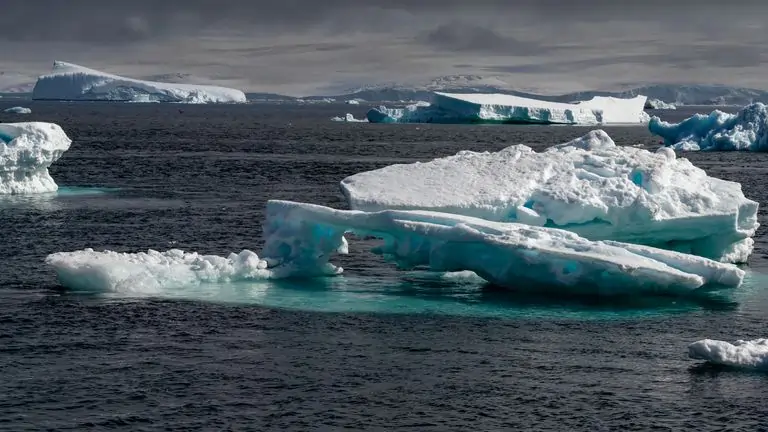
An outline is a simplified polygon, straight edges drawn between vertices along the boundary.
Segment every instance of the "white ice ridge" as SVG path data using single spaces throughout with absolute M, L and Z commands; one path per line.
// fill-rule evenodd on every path
M 709 115 L 696 114 L 679 123 L 670 123 L 662 121 L 657 117 L 653 117 L 649 123 L 649 130 L 654 134 L 663 138 L 666 145 L 678 150 L 687 151 L 720 151 L 743 150 L 763 152 L 768 151 L 768 107 L 760 102 L 744 106 L 737 114 L 731 114 L 716 110 L 712 111 Z
M 646 107 L 650 109 L 663 110 L 676 110 L 677 108 L 676 104 L 667 103 L 661 100 L 657 99 L 648 99 L 646 103 Z
M 356 119 L 353 114 L 349 113 L 348 113 L 343 117 L 338 116 L 331 118 L 331 121 L 340 122 L 346 122 L 355 123 L 368 122 L 368 120 L 366 119 Z
M 17 107 L 13 107 L 5 109 L 4 112 L 8 113 L 21 114 L 31 114 L 31 109 L 25 107 L 15 106 Z
M 0 194 L 21 194 L 54 192 L 59 188 L 48 172 L 48 167 L 61 157 L 63 153 L 69 149 L 71 141 L 62 129 L 57 124 L 38 122 L 27 123 L 0 123 Z
M 518 222 L 530 225 L 563 228 L 593 240 L 612 240 L 649 245 L 693 254 L 726 262 L 745 262 L 753 247 L 752 237 L 758 227 L 757 216 L 758 203 L 744 197 L 740 184 L 711 177 L 684 158 L 677 158 L 671 149 L 662 147 L 655 153 L 639 148 L 617 146 L 603 130 L 595 130 L 582 137 L 538 153 L 524 145 L 513 145 L 495 153 L 463 151 L 455 155 L 423 163 L 399 164 L 353 175 L 342 180 L 341 187 L 352 209 L 370 211 L 390 209 L 411 210 L 429 210 L 471 216 L 494 221 Z
M 140 293 L 155 293 L 170 289 L 175 289 L 207 283 L 228 282 L 269 279 L 274 276 L 273 272 L 267 269 L 267 261 L 261 259 L 253 252 L 246 250 L 224 257 L 185 252 L 177 249 L 161 252 L 150 250 L 145 253 L 122 253 L 110 251 L 98 252 L 90 248 L 82 251 L 53 253 L 46 258 L 46 263 L 54 268 L 61 284 L 68 289 L 103 292 Z
M 261 255 L 270 257 L 270 268 L 283 274 L 303 277 L 340 274 L 343 270 L 328 262 L 334 253 L 348 253 L 348 244 L 344 236 L 345 232 L 384 239 L 383 245 L 374 250 L 406 267 L 427 266 L 432 270 L 443 272 L 472 271 L 484 279 L 497 285 L 518 290 L 554 289 L 579 294 L 620 295 L 646 293 L 686 293 L 706 285 L 733 287 L 741 283 L 745 272 L 734 266 L 695 256 L 649 247 L 613 242 L 590 241 L 572 232 L 550 228 L 535 227 L 522 224 L 493 222 L 477 218 L 437 212 L 387 210 L 372 213 L 350 210 L 338 210 L 317 205 L 283 201 L 268 201 L 264 228 L 265 245 Z
M 106 73 L 65 62 L 55 61 L 51 74 L 40 76 L 33 90 L 33 100 L 44 100 L 130 101 L 149 102 L 153 101 L 187 103 L 236 103 L 246 102 L 246 96 L 242 91 L 223 87 L 204 85 L 178 84 L 153 82 L 123 77 Z
M 724 341 L 705 339 L 693 343 L 688 346 L 689 358 L 700 360 L 705 360 L 710 363 L 734 367 L 763 370 L 768 370 L 768 339 L 743 340 L 739 340 L 732 344 Z
M 582 124 L 586 125 L 609 124 L 632 124 L 647 123 L 649 117 L 644 111 L 646 96 L 639 96 L 629 99 L 596 96 L 589 100 L 575 103 L 551 102 L 504 94 L 459 94 L 434 92 L 430 103 L 414 104 L 402 109 L 390 109 L 383 106 L 369 110 L 367 117 L 371 123 L 527 123 L 550 124 Z

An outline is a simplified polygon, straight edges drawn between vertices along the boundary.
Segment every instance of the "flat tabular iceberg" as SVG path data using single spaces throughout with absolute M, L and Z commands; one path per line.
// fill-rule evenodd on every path
M 678 150 L 689 151 L 724 151 L 735 150 L 768 151 L 768 107 L 762 103 L 754 103 L 745 107 L 736 114 L 731 114 L 716 110 L 712 111 L 709 115 L 696 114 L 679 123 L 670 123 L 662 121 L 657 117 L 653 117 L 649 123 L 649 130 L 654 134 L 663 138 L 666 145 Z
M 468 270 L 497 285 L 517 290 L 555 290 L 578 294 L 633 295 L 648 293 L 684 294 L 705 286 L 735 287 L 741 283 L 744 272 L 735 266 L 689 255 L 647 247 L 611 242 L 593 242 L 567 231 L 509 223 L 499 223 L 464 216 L 422 211 L 385 211 L 374 213 L 333 209 L 317 205 L 271 200 L 267 205 L 262 258 L 249 251 L 227 257 L 205 256 L 177 250 L 131 254 L 88 250 L 56 253 L 48 256 L 46 262 L 55 268 L 61 285 L 72 289 L 147 293 L 203 283 L 297 277 L 332 276 L 343 271 L 329 262 L 335 253 L 348 253 L 349 246 L 343 234 L 350 232 L 382 238 L 385 243 L 376 251 L 406 267 L 428 266 L 435 271 L 448 272 Z
M 69 149 L 71 141 L 62 129 L 57 124 L 38 122 L 27 123 L 0 123 L 0 194 L 18 194 L 54 192 L 59 188 L 48 172 L 48 167 L 61 157 L 63 153 Z
M 145 81 L 118 76 L 64 62 L 56 61 L 51 74 L 40 76 L 33 90 L 33 99 L 38 100 L 130 101 L 145 102 L 216 103 L 246 102 L 246 95 L 240 90 L 216 86 L 164 83 Z
M 18 107 L 13 107 L 5 109 L 4 112 L 8 113 L 21 114 L 31 114 L 31 109 L 24 107 L 16 106 Z
M 352 209 L 371 211 L 391 209 L 436 211 L 471 216 L 494 221 L 522 222 L 529 225 L 563 228 L 593 240 L 613 240 L 650 245 L 729 262 L 745 262 L 753 247 L 752 237 L 757 229 L 757 203 L 744 197 L 740 184 L 711 177 L 685 159 L 678 159 L 670 148 L 662 148 L 655 153 L 639 148 L 617 146 L 603 130 L 595 130 L 580 138 L 539 153 L 524 145 L 514 145 L 495 153 L 463 151 L 456 155 L 422 163 L 395 165 L 347 177 L 340 183 Z
M 739 340 L 732 344 L 724 341 L 705 339 L 690 344 L 688 348 L 690 358 L 700 360 L 705 360 L 711 363 L 716 364 L 734 367 L 768 371 L 768 339 L 743 340 Z
M 373 123 L 527 123 L 550 124 L 583 124 L 587 125 L 606 124 L 636 124 L 648 122 L 648 115 L 643 111 L 647 97 L 640 96 L 630 99 L 597 96 L 589 100 L 572 104 L 566 103 L 544 101 L 505 94 L 458 94 L 435 92 L 430 103 L 415 104 L 402 109 L 374 108 L 367 113 L 368 120 Z

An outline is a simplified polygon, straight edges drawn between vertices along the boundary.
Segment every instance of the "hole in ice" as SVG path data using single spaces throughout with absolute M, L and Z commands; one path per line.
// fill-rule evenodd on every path
M 635 171 L 631 176 L 631 180 L 634 184 L 638 186 L 642 186 L 644 178 L 643 177 L 643 173 L 638 171 Z

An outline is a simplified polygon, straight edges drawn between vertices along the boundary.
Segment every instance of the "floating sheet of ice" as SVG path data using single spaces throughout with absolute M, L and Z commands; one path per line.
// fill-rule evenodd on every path
M 593 242 L 569 231 L 510 223 L 493 222 L 477 218 L 437 212 L 386 210 L 372 213 L 350 210 L 338 210 L 316 205 L 283 201 L 268 201 L 264 228 L 265 244 L 262 255 L 270 258 L 270 268 L 285 275 L 306 276 L 339 274 L 342 270 L 328 262 L 334 253 L 348 253 L 348 245 L 343 234 L 350 232 L 363 236 L 375 236 L 385 241 L 377 251 L 406 267 L 427 266 L 433 271 L 447 272 L 470 271 L 497 285 L 522 290 L 538 290 L 548 287 L 570 292 L 607 295 L 655 292 L 670 293 L 688 292 L 706 285 L 739 286 L 745 273 L 733 265 L 681 253 L 617 242 Z
M 16 106 L 18 107 L 13 107 L 5 109 L 4 112 L 8 113 L 21 114 L 30 114 L 32 113 L 31 109 L 24 107 Z
M 402 109 L 389 109 L 383 106 L 369 111 L 367 115 L 368 120 L 373 123 L 527 123 L 550 124 L 583 124 L 587 125 L 606 124 L 633 124 L 646 123 L 649 119 L 644 110 L 646 96 L 640 96 L 630 99 L 597 96 L 587 101 L 571 103 L 550 102 L 503 94 L 458 94 L 435 92 L 430 103 L 414 104 Z
M 523 291 L 555 290 L 573 294 L 634 295 L 646 293 L 684 294 L 705 286 L 735 287 L 741 283 L 745 273 L 735 266 L 680 253 L 613 242 L 593 242 L 567 231 L 509 223 L 492 222 L 475 218 L 427 211 L 387 211 L 372 213 L 334 209 L 316 205 L 282 201 L 269 201 L 264 226 L 265 245 L 260 258 L 250 250 L 224 257 L 202 255 L 175 250 L 132 254 L 87 250 L 50 254 L 45 261 L 55 269 L 62 286 L 78 290 L 150 293 L 197 284 L 294 277 L 307 277 L 339 275 L 343 270 L 329 262 L 335 253 L 348 253 L 347 232 L 382 238 L 385 242 L 376 251 L 406 267 L 425 266 L 437 272 L 470 271 L 497 285 Z
M 63 153 L 69 149 L 71 141 L 62 129 L 57 124 L 38 122 L 27 123 L 0 123 L 0 194 L 21 194 L 54 192 L 59 188 L 48 172 L 48 167 L 61 157 Z
M 743 108 L 736 114 L 731 114 L 716 110 L 712 111 L 709 115 L 696 114 L 679 123 L 670 123 L 662 121 L 657 117 L 653 117 L 649 123 L 649 130 L 654 134 L 663 138 L 665 144 L 677 150 L 688 151 L 728 151 L 737 150 L 760 151 L 768 151 L 768 107 L 762 103 L 754 103 Z
M 603 130 L 595 130 L 582 137 L 539 153 L 524 145 L 513 145 L 495 153 L 463 151 L 455 155 L 424 163 L 400 164 L 353 175 L 342 180 L 341 187 L 352 209 L 370 211 L 390 209 L 435 211 L 472 216 L 494 221 L 522 222 L 529 225 L 563 228 L 593 240 L 606 239 L 643 244 L 690 253 L 727 262 L 745 262 L 752 250 L 753 236 L 757 228 L 757 203 L 744 197 L 739 183 L 712 178 L 684 158 L 677 158 L 671 149 L 663 148 L 654 153 L 640 148 L 617 146 Z
M 676 110 L 677 106 L 673 104 L 664 102 L 664 101 L 657 99 L 648 99 L 645 106 L 646 108 L 658 110 Z
M 732 344 L 724 341 L 705 339 L 693 343 L 688 346 L 689 358 L 700 360 L 705 360 L 710 363 L 734 367 L 768 371 L 768 339 L 743 340 L 739 340 Z
M 354 122 L 352 123 L 368 122 L 368 120 L 364 119 L 356 119 L 353 114 L 348 113 L 343 117 L 339 117 L 339 116 L 331 118 L 332 121 L 341 122 Z
M 55 61 L 51 74 L 40 76 L 33 90 L 33 100 L 54 100 L 119 101 L 196 103 L 219 103 L 246 102 L 246 95 L 241 90 L 215 86 L 153 82 L 127 78 L 60 61 Z

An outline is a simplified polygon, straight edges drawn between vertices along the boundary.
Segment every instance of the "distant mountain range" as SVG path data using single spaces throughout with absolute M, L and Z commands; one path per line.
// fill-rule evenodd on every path
M 590 99 L 595 96 L 632 97 L 641 94 L 651 99 L 656 99 L 676 105 L 735 105 L 742 106 L 754 102 L 768 102 L 768 91 L 756 89 L 718 85 L 660 84 L 643 85 L 620 91 L 589 91 L 575 92 L 559 95 L 542 95 L 513 88 L 510 84 L 499 78 L 474 75 L 452 75 L 437 78 L 418 85 L 408 84 L 388 83 L 362 86 L 335 94 L 309 96 L 300 98 L 273 93 L 245 93 L 249 101 L 302 102 L 342 102 L 357 99 L 365 104 L 383 102 L 407 102 L 423 100 L 429 100 L 432 92 L 437 91 L 460 93 L 501 93 L 557 102 L 570 102 Z M 13 84 L 0 89 L 0 94 L 19 97 L 31 91 L 35 83 Z M 185 83 L 196 78 L 183 72 L 151 76 L 152 80 L 174 83 Z

